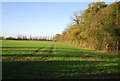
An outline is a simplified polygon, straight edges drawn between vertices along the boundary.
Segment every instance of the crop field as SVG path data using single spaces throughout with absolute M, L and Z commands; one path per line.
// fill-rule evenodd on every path
M 2 78 L 5 79 L 118 79 L 119 77 L 119 68 L 118 64 L 120 59 L 118 56 L 118 54 L 109 53 L 98 51 L 82 48 L 77 47 L 70 45 L 61 43 L 46 41 L 35 41 L 7 40 L 3 40 L 2 43 Z

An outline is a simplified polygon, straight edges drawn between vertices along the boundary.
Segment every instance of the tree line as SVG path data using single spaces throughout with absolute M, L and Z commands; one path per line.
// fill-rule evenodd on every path
M 19 35 L 16 37 L 11 37 L 13 36 L 6 37 L 2 36 L 1 35 L 0 40 L 28 40 L 41 41 L 52 41 L 52 38 L 54 37 L 50 36 L 52 37 L 48 36 L 38 36 L 36 37 L 23 35 Z
M 105 4 L 105 2 L 94 2 L 89 4 L 87 9 L 83 11 L 80 11 L 74 12 L 74 16 L 72 18 L 73 23 L 70 24 L 62 33 L 63 34 L 56 34 L 54 38 L 53 39 L 54 41 L 67 43 L 82 47 L 98 50 L 100 50 L 110 52 L 120 52 L 120 12 L 119 14 L 120 6 L 120 2 L 115 2 L 108 5 L 109 4 Z

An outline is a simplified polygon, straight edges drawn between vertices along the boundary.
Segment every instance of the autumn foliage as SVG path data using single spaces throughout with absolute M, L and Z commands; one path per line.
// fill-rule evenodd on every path
M 105 51 L 110 52 L 119 52 L 120 48 L 120 12 L 119 14 L 120 6 L 120 2 L 115 2 L 109 5 L 108 5 L 103 2 L 94 2 L 90 4 L 89 4 L 87 9 L 82 12 L 84 13 L 78 12 L 82 14 L 75 14 L 73 20 L 74 23 L 71 25 L 66 29 L 64 31 L 62 34 L 58 34 L 52 39 L 59 42 L 62 42 L 72 44 L 78 46 L 92 49 Z

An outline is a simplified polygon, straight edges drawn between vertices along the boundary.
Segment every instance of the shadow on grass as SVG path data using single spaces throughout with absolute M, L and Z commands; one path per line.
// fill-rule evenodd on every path
M 64 48 L 58 47 L 54 49 L 58 49 L 63 50 L 61 49 L 69 50 L 73 50 L 78 51 L 76 50 L 81 51 L 79 50 L 83 51 L 81 50 L 86 50 L 88 49 L 84 49 L 80 50 L 82 49 L 69 48 Z M 41 48 L 42 46 L 38 47 L 1 47 L 4 48 L 19 48 L 17 49 L 21 48 L 19 49 L 24 48 Z M 44 45 L 44 48 L 52 48 L 50 47 L 45 47 Z M 93 50 L 91 51 L 96 51 L 94 50 Z
M 77 49 L 73 48 L 66 48 L 65 48 L 58 47 L 53 49 L 57 49 L 54 51 L 59 53 L 63 52 L 65 52 L 72 53 L 70 52 L 77 54 L 75 53 L 79 54 L 77 53 L 84 54 L 108 54 L 105 52 L 101 52 L 94 50 L 83 49 L 79 49 L 75 48 Z M 38 48 L 42 48 L 42 46 L 40 47 L 2 47 L 3 48 L 13 48 L 11 51 L 16 51 L 14 52 L 19 51 L 17 52 L 22 51 L 27 52 L 37 50 Z M 45 49 L 46 53 L 47 51 L 48 50 L 52 47 L 44 47 L 46 50 Z M 29 48 L 27 50 L 19 50 L 19 48 L 22 49 L 20 48 L 26 49 L 24 48 Z M 8 51 L 10 50 L 3 49 L 4 53 L 6 51 Z M 45 52 L 43 51 L 45 50 L 40 50 L 40 52 Z M 14 48 L 16 49 L 17 48 L 18 50 L 14 50 Z M 37 48 L 33 50 L 32 48 Z
M 75 52 L 64 51 L 60 52 L 61 51 L 55 52 L 56 54 L 53 53 L 54 51 L 52 53 L 52 57 L 67 57 L 65 58 L 70 57 L 76 57 L 80 58 L 78 57 L 82 58 L 80 57 L 85 58 L 103 58 L 101 59 L 105 58 L 109 59 L 114 58 L 120 58 L 115 55 L 104 55 L 106 54 L 103 55 L 91 53 L 83 52 L 77 52 L 73 51 Z M 29 50 L 28 53 L 26 52 L 23 54 L 11 54 L 13 53 L 9 54 L 4 54 L 0 55 L 1 56 L 5 57 L 4 56 L 6 57 L 17 56 L 33 57 L 39 57 L 47 54 L 50 53 L 50 50 L 42 50 L 38 51 L 36 54 L 33 50 L 31 54 Z
M 85 78 L 90 79 L 117 79 L 118 77 L 118 72 L 117 72 L 113 70 L 117 70 L 118 66 L 114 65 L 116 66 L 107 66 L 101 67 L 103 66 L 96 66 L 100 63 L 102 64 L 106 64 L 105 62 L 89 61 L 26 61 L 28 62 L 23 61 L 21 62 L 3 62 L 2 65 L 3 70 L 2 71 L 3 79 L 61 79 L 59 78 L 64 79 L 87 79 Z M 106 72 L 100 72 L 100 71 L 102 69 Z

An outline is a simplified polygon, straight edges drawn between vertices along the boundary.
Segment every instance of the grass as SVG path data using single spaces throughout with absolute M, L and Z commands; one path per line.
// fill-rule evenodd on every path
M 119 67 L 118 65 L 120 61 L 119 60 L 118 54 L 109 53 L 98 51 L 88 49 L 80 48 L 70 45 L 66 44 L 47 41 L 29 41 L 3 40 L 2 43 L 2 75 L 3 79 L 118 79 L 119 77 Z

